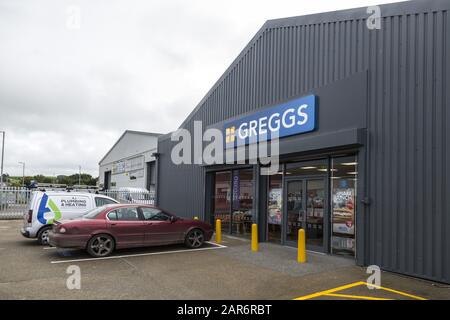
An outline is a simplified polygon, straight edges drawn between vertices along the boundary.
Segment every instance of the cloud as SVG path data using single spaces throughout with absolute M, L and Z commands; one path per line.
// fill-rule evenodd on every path
M 77 172 L 79 164 L 85 172 L 97 175 L 97 163 L 125 129 L 165 133 L 176 129 L 201 99 L 267 19 L 359 6 L 376 4 L 377 1 L 347 1 L 333 2 L 327 0 L 305 1 L 300 0 L 278 1 L 260 0 L 238 1 L 182 0 L 128 1 L 122 0 L 80 1 L 74 0 L 12 1 L 0 0 L 0 129 L 7 132 L 5 160 L 5 172 L 16 175 L 22 174 L 18 161 L 26 161 L 28 174 L 68 174 Z M 80 10 L 79 29 L 70 27 L 71 11 L 72 6 Z

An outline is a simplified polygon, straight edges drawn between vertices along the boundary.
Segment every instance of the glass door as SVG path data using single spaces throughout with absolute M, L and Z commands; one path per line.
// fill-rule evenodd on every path
M 305 226 L 307 245 L 312 249 L 319 251 L 325 251 L 324 229 L 325 193 L 326 188 L 325 179 L 309 179 L 305 181 L 306 183 L 306 219 Z
M 286 224 L 285 232 L 286 242 L 296 242 L 298 238 L 298 231 L 300 228 L 304 228 L 305 206 L 303 188 L 303 180 L 286 180 L 286 210 L 283 210 L 286 212 L 287 216 L 285 220 Z
M 287 178 L 285 181 L 285 222 L 285 241 L 287 245 L 297 246 L 298 236 L 298 230 L 301 228 L 305 229 L 307 249 L 322 252 L 326 252 L 327 250 L 326 228 L 327 219 L 325 214 L 326 210 L 326 179 L 322 177 L 312 178 L 305 178 L 298 177 L 294 178 Z

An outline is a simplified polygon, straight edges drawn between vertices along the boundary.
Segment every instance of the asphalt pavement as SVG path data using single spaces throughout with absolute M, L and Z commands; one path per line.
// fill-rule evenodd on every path
M 448 286 L 386 272 L 382 272 L 380 287 L 369 289 L 366 283 L 368 276 L 365 268 L 356 266 L 352 259 L 312 253 L 308 252 L 306 264 L 296 263 L 296 249 L 273 244 L 261 243 L 258 253 L 251 252 L 249 241 L 225 236 L 221 246 L 210 242 L 198 250 L 189 250 L 181 245 L 127 250 L 121 250 L 106 259 L 93 259 L 81 250 L 65 250 L 39 246 L 35 240 L 25 239 L 19 233 L 21 220 L 0 220 L 0 299 L 265 299 L 360 299 L 364 300 L 393 299 L 450 299 L 450 290 Z M 74 267 L 80 272 L 80 289 L 70 289 Z

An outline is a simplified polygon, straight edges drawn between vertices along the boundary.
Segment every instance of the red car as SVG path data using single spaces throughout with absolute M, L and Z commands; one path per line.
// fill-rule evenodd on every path
M 149 205 L 127 204 L 113 204 L 94 209 L 85 215 L 81 219 L 55 222 L 49 234 L 49 245 L 61 248 L 79 248 L 86 249 L 89 254 L 95 257 L 104 257 L 109 255 L 116 249 L 183 243 L 190 248 L 198 248 L 211 239 L 213 231 L 211 225 L 197 220 L 182 219 L 159 208 Z

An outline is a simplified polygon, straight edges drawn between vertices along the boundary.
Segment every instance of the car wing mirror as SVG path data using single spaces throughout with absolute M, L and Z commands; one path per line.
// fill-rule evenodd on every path
M 170 220 L 171 223 L 175 222 L 177 219 L 175 216 L 170 216 L 169 220 Z

